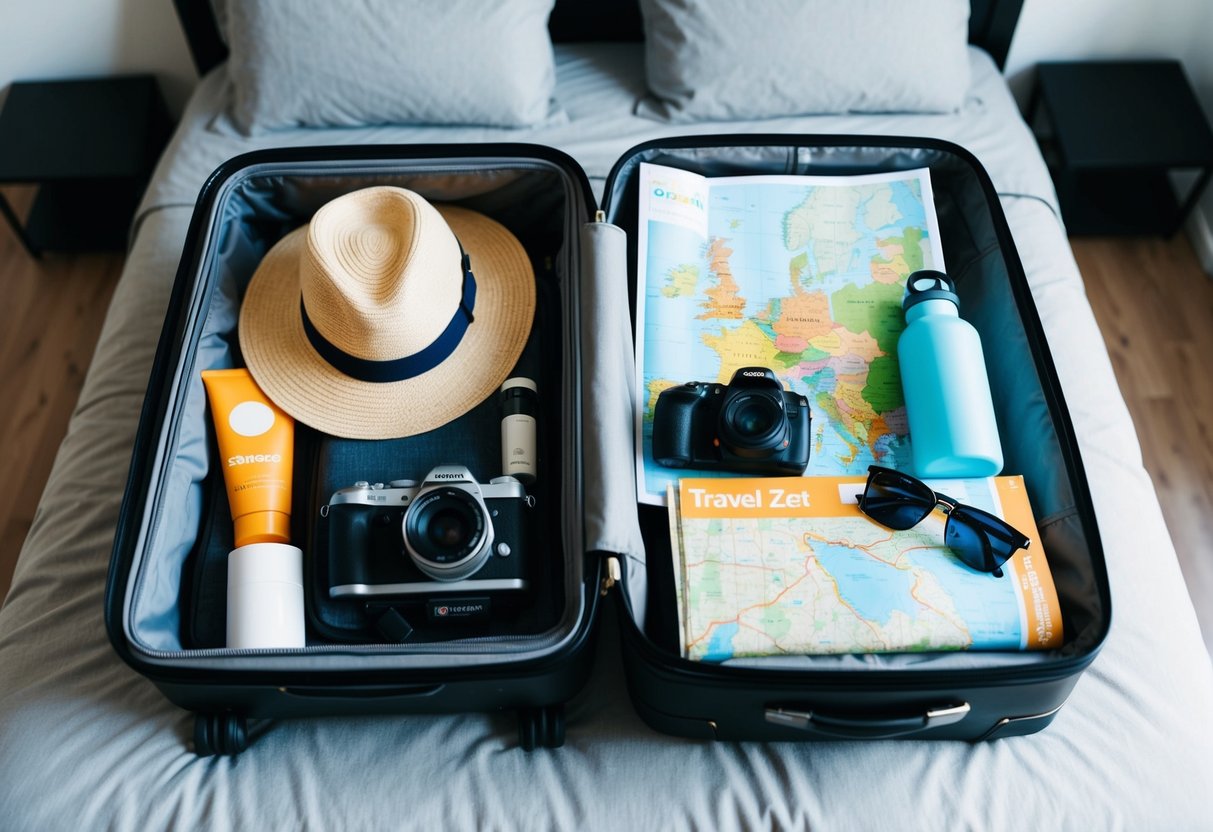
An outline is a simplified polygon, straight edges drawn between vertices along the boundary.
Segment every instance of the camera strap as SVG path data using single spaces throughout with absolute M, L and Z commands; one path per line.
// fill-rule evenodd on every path
M 407 640 L 413 633 L 414 629 L 399 611 L 394 606 L 388 606 L 380 609 L 367 604 L 366 611 L 373 621 L 378 634 L 388 641 L 395 643 L 401 643 Z

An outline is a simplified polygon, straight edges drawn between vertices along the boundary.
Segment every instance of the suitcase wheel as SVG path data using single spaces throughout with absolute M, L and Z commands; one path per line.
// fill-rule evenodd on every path
M 518 710 L 519 744 L 524 751 L 531 751 L 538 747 L 559 748 L 564 744 L 565 735 L 564 712 L 563 704 L 558 704 Z
M 194 738 L 194 752 L 201 757 L 216 755 L 236 756 L 248 746 L 247 721 L 244 717 L 231 713 L 200 713 L 195 715 Z

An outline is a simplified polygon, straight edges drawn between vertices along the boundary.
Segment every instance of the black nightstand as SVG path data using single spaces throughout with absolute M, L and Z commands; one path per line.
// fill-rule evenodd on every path
M 1179 62 L 1165 61 L 1041 63 L 1028 117 L 1034 126 L 1042 114 L 1052 131 L 1039 139 L 1056 185 L 1069 234 L 1173 234 L 1178 230 L 1213 173 L 1213 134 Z M 1184 169 L 1200 171 L 1187 197 L 1177 202 L 1167 174 Z
M 135 209 L 172 127 L 155 79 L 150 74 L 99 79 L 13 83 L 0 115 L 0 184 L 37 184 L 39 188 L 24 228 L 0 192 L 0 210 L 33 257 L 45 250 L 72 251 L 125 250 L 128 229 Z

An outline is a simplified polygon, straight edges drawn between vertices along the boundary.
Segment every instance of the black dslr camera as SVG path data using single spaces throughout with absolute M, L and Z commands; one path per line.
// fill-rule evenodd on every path
M 785 390 L 772 371 L 762 367 L 746 367 L 738 370 L 728 384 L 691 382 L 667 389 L 658 396 L 653 420 L 652 449 L 655 461 L 664 467 L 730 471 L 761 474 L 801 475 L 807 466 L 810 452 L 810 415 L 807 398 Z
M 521 593 L 527 591 L 526 513 L 533 502 L 517 479 L 505 475 L 481 486 L 465 466 L 441 464 L 430 471 L 420 485 L 410 479 L 371 484 L 364 482 L 334 492 L 322 513 L 328 520 L 330 597 L 353 599 L 448 596 L 453 594 L 497 596 Z

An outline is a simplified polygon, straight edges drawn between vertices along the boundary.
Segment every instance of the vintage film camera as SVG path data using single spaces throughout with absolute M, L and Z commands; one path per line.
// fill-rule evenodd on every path
M 504 475 L 481 485 L 465 466 L 447 464 L 434 467 L 419 485 L 412 480 L 396 480 L 386 484 L 361 482 L 334 492 L 322 513 L 328 522 L 330 597 L 369 600 L 417 596 L 425 599 L 463 595 L 489 598 L 524 593 L 528 588 L 527 515 L 533 502 L 517 479 Z M 448 614 L 451 608 L 439 605 L 430 610 L 440 615 Z
M 807 466 L 810 453 L 810 413 L 806 397 L 785 390 L 772 371 L 762 367 L 745 367 L 738 370 L 728 384 L 692 382 L 666 389 L 658 396 L 653 419 L 652 450 L 655 461 L 662 466 L 776 475 L 801 475 Z

